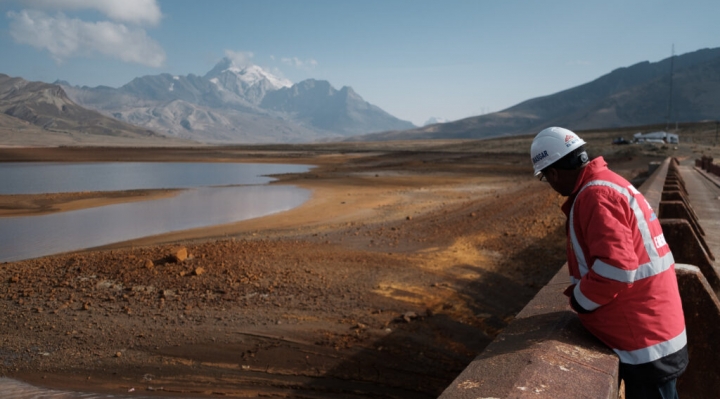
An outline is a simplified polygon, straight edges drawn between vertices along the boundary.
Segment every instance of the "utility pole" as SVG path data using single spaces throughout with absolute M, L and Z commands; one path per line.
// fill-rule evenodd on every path
M 669 92 L 667 112 L 666 119 L 666 131 L 668 131 L 670 124 L 670 120 L 672 116 L 672 104 L 673 80 L 674 58 L 674 43 L 672 46 L 670 63 L 671 61 L 670 69 L 670 73 Z

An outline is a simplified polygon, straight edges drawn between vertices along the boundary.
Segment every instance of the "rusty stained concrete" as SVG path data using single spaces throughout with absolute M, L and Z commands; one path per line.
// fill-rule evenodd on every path
M 514 398 L 607 398 L 618 399 L 618 361 L 614 353 L 588 332 L 581 324 L 578 317 L 571 309 L 563 292 L 570 282 L 565 264 L 555 276 L 518 315 L 514 321 L 471 363 L 441 395 L 439 399 Z
M 718 378 L 718 371 L 720 356 L 717 345 L 717 339 L 720 335 L 720 302 L 700 270 L 694 266 L 682 264 L 676 264 L 676 270 L 686 322 L 686 329 L 690 362 L 686 371 L 678 380 L 677 387 L 680 397 L 699 399 L 716 399 L 720 390 L 720 378 Z

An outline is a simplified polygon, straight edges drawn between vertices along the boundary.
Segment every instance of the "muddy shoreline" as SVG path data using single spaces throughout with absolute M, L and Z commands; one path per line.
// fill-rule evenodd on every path
M 38 385 L 62 389 L 122 394 L 133 388 L 140 395 L 204 397 L 249 397 L 358 398 L 362 397 L 435 398 L 523 307 L 564 262 L 563 218 L 558 209 L 563 200 L 532 178 L 525 151 L 488 147 L 485 152 L 474 152 L 466 143 L 434 145 L 373 144 L 363 147 L 214 148 L 129 150 L 125 149 L 0 149 L 1 160 L 141 160 L 305 163 L 318 166 L 306 174 L 282 175 L 275 184 L 292 184 L 313 190 L 311 201 L 291 211 L 227 225 L 150 237 L 97 249 L 0 265 L 0 333 L 2 337 L 0 374 Z M 648 161 L 637 157 L 615 161 L 630 175 Z M 169 256 L 178 245 L 186 248 L 190 258 L 179 263 Z M 96 196 L 98 202 L 118 200 Z
M 36 216 L 103 206 L 122 203 L 168 198 L 177 194 L 182 190 L 158 189 L 150 190 L 135 190 L 104 192 L 85 192 L 38 194 L 4 195 L 0 195 L 0 217 L 15 216 Z

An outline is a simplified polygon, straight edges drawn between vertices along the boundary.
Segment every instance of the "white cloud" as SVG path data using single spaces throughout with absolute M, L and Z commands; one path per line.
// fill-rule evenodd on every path
M 290 58 L 282 58 L 281 60 L 284 64 L 295 67 L 295 68 L 309 70 L 315 68 L 318 64 L 317 60 L 312 59 L 302 60 L 295 57 Z
M 243 68 L 252 64 L 251 60 L 255 55 L 251 52 L 238 52 L 231 50 L 225 50 L 225 56 L 232 61 L 235 66 Z
M 107 21 L 91 22 L 68 18 L 62 12 L 52 16 L 40 11 L 28 10 L 23 10 L 18 13 L 8 11 L 7 15 L 10 20 L 10 33 L 16 42 L 47 50 L 56 61 L 61 62 L 67 58 L 80 55 L 88 55 L 96 52 L 128 62 L 136 63 L 153 67 L 161 67 L 165 60 L 165 53 L 159 44 L 147 36 L 145 30 L 138 28 L 129 28 L 125 25 Z
M 156 0 L 23 0 L 22 3 L 31 8 L 38 8 L 58 10 L 75 10 L 90 9 L 98 11 L 115 21 L 143 25 L 157 25 L 162 18 L 162 14 Z

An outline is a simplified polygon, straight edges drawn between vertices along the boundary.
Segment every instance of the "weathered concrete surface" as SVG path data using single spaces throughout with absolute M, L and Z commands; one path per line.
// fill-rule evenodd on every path
M 663 187 L 663 191 L 679 191 L 683 193 L 683 195 L 688 195 L 688 193 L 685 188 L 685 187 L 680 184 L 677 182 L 672 182 L 670 183 L 666 183 Z
M 666 201 L 681 201 L 692 215 L 695 220 L 698 220 L 698 217 L 694 210 L 690 204 L 686 196 L 679 191 L 665 191 L 662 193 L 662 197 L 661 201 L 665 202 Z
M 688 199 L 698 217 L 698 221 L 702 226 L 706 234 L 706 241 L 713 254 L 720 254 L 720 199 L 720 178 L 710 175 L 703 171 L 699 171 L 692 166 L 680 165 L 679 170 L 684 180 L 689 193 Z M 717 264 L 713 265 L 717 268 Z
M 685 219 L 691 226 L 699 243 L 704 249 L 710 259 L 714 261 L 714 257 L 704 238 L 705 233 L 697 219 L 686 205 L 684 201 L 661 201 L 658 216 L 661 219 Z
M 698 217 L 698 221 L 705 231 L 705 235 L 708 246 L 714 254 L 720 254 L 720 199 L 720 177 L 711 175 L 704 171 L 688 166 L 681 165 L 680 170 L 689 193 L 688 199 Z M 719 266 L 715 264 L 716 269 Z
M 650 205 L 657 213 L 659 210 L 659 205 L 662 199 L 663 188 L 667 175 L 671 158 L 666 158 L 655 171 L 652 175 L 651 174 L 638 189 L 643 194 Z
M 720 276 L 717 271 L 713 266 L 713 262 L 709 257 L 695 232 L 688 221 L 684 219 L 660 219 L 661 225 L 665 239 L 672 251 L 676 263 L 683 263 L 697 266 L 702 272 L 712 288 L 714 292 L 720 294 Z
M 720 175 L 716 175 L 708 172 L 696 167 L 694 169 L 713 184 L 718 187 L 720 187 Z
M 698 267 L 676 263 L 676 270 L 686 322 L 690 362 L 686 371 L 678 380 L 678 390 L 681 398 L 714 399 L 720 395 L 720 378 L 718 378 L 718 366 L 720 359 L 717 342 L 720 332 L 720 302 Z
M 440 399 L 481 398 L 550 398 L 556 399 L 568 398 L 618 398 L 618 361 L 613 352 L 584 329 L 575 313 L 571 311 L 567 299 L 562 293 L 570 283 L 565 265 L 555 276 L 517 316 L 515 320 L 474 360 L 441 395 Z

